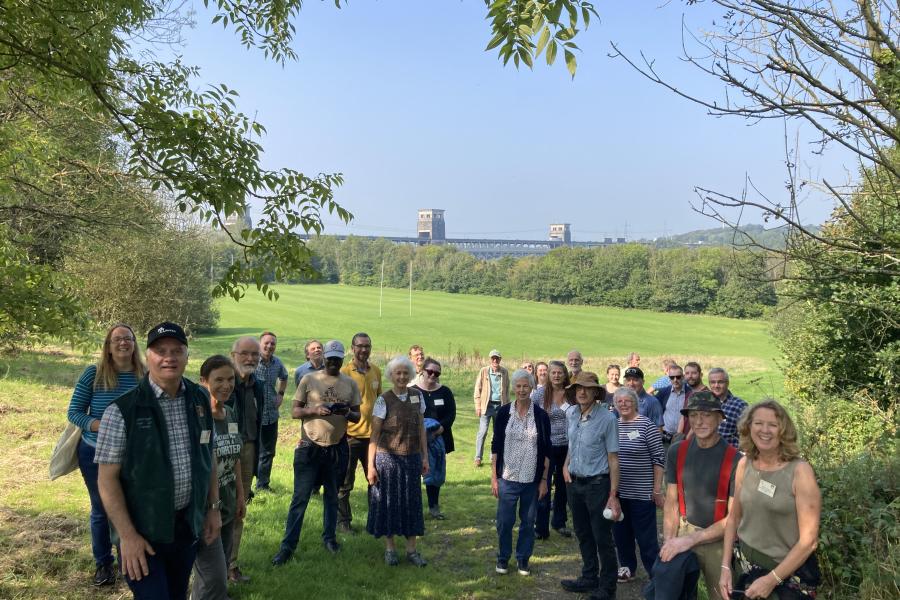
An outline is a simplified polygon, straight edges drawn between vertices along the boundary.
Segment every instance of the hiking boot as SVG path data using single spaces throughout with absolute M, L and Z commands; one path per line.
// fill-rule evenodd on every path
M 97 567 L 95 573 L 92 585 L 98 587 L 115 583 L 116 577 L 116 572 L 114 567 L 114 563 L 108 563 Z

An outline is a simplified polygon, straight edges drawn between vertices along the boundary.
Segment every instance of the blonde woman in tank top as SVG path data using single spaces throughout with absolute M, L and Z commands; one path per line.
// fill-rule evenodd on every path
M 815 555 L 819 530 L 821 507 L 821 496 L 812 467 L 799 456 L 796 428 L 784 408 L 774 400 L 766 400 L 748 408 L 739 422 L 740 448 L 745 454 L 736 468 L 734 496 L 725 531 L 723 554 L 723 560 L 720 588 L 723 598 L 732 598 L 732 591 L 744 593 L 741 597 L 786 600 L 814 597 L 820 577 Z

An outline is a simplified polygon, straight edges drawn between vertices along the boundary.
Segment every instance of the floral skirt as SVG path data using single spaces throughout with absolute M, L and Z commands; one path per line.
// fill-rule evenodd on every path
M 420 536 L 424 534 L 424 521 L 421 492 L 422 458 L 420 454 L 405 455 L 396 455 L 384 452 L 377 452 L 374 459 L 379 483 L 369 488 L 369 510 L 366 530 L 376 537 L 397 535 L 406 537 L 413 536 Z

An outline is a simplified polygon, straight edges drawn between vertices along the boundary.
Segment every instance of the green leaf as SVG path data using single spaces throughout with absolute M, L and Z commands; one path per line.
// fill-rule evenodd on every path
M 546 61 L 547 65 L 552 65 L 555 60 L 558 46 L 556 41 L 551 41 L 547 47 L 546 54 Z
M 538 41 L 535 53 L 535 56 L 539 56 L 546 46 L 550 38 L 550 32 L 549 27 L 545 26 L 543 29 Z
M 571 51 L 565 49 L 565 55 L 566 65 L 569 72 L 572 78 L 574 78 L 577 68 L 577 64 L 575 56 Z

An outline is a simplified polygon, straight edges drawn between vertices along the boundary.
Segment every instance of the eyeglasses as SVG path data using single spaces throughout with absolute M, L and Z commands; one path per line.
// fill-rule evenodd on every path
M 673 381 L 683 379 L 684 376 L 682 375 L 668 375 L 669 379 Z
M 125 337 L 117 336 L 116 337 L 112 337 L 111 340 L 113 343 L 118 344 L 124 342 L 132 343 L 135 342 L 135 338 L 130 336 Z
M 430 370 L 432 369 L 424 369 L 424 372 L 428 373 L 430 375 L 435 378 L 440 377 L 441 373 L 440 371 Z

